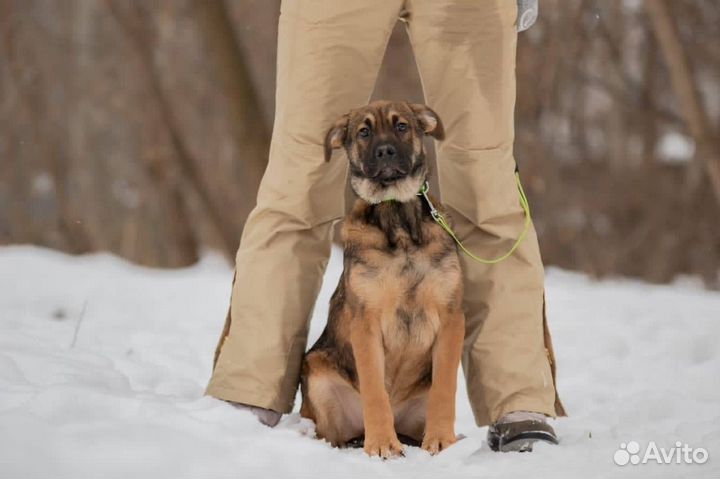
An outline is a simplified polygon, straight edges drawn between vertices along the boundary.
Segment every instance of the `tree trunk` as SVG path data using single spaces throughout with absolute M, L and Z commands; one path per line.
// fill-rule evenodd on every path
M 681 41 L 679 35 L 677 26 L 672 17 L 666 0 L 646 0 L 644 4 L 652 24 L 659 45 L 663 53 L 673 88 L 678 99 L 682 115 L 689 131 L 696 144 L 696 158 L 703 163 L 706 170 L 717 201 L 720 203 L 720 149 L 712 133 L 712 128 L 706 111 L 703 106 L 702 100 L 694 79 L 693 74 Z

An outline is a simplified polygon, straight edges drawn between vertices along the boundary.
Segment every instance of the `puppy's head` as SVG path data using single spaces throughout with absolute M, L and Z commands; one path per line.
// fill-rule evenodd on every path
M 426 177 L 428 170 L 424 154 L 423 137 L 428 134 L 439 140 L 444 139 L 444 130 L 440 119 L 436 113 L 425 105 L 399 102 L 376 101 L 342 116 L 327 133 L 325 140 L 325 158 L 328 162 L 334 149 L 345 148 L 350 165 L 351 185 L 358 196 L 372 204 L 388 199 L 399 201 L 408 201 L 413 199 Z

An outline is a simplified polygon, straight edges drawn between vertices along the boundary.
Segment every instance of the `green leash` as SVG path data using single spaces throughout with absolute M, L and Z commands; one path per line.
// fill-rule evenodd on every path
M 525 221 L 523 230 L 518 238 L 508 252 L 499 257 L 492 259 L 486 259 L 476 256 L 467 249 L 457 237 L 444 217 L 435 207 L 427 195 L 429 188 L 429 183 L 425 181 L 417 195 L 423 196 L 425 200 L 430 208 L 431 215 L 436 222 L 452 237 L 465 254 L 466 254 L 474 260 L 483 264 L 496 264 L 510 257 L 517 249 L 526 236 L 531 222 L 531 215 L 528 201 L 520 180 L 519 172 L 515 171 L 516 182 L 520 197 L 520 203 L 525 215 Z

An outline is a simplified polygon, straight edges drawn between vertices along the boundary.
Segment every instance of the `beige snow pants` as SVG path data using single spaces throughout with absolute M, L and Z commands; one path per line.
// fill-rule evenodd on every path
M 256 207 L 248 218 L 237 254 L 231 308 L 218 348 L 207 394 L 217 398 L 254 405 L 286 413 L 293 408 L 312 310 L 329 256 L 333 224 L 343 216 L 347 162 L 339 152 L 328 164 L 323 161 L 323 136 L 338 116 L 369 101 L 391 31 L 400 16 L 405 20 L 422 81 L 427 104 L 437 111 L 445 124 L 447 139 L 438 144 L 438 171 L 443 201 L 455 221 L 457 234 L 471 251 L 490 258 L 506 252 L 523 229 L 523 216 L 514 179 L 515 162 L 513 157 L 516 41 L 516 0 L 283 0 L 279 22 L 276 111 L 269 161 L 259 192 Z M 535 232 L 532 228 L 521 247 L 507 260 L 491 266 L 476 263 L 463 255 L 467 325 L 463 365 L 470 399 L 477 424 L 485 425 L 514 410 L 536 411 L 553 417 L 564 413 L 556 394 L 553 354 L 544 314 L 544 274 Z

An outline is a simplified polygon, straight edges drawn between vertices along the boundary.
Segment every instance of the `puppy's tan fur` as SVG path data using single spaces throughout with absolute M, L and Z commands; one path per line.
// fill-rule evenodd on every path
M 342 230 L 344 249 L 344 270 L 331 302 L 328 323 L 321 337 L 305 357 L 302 372 L 302 415 L 315 421 L 318 435 L 338 447 L 364 434 L 364 449 L 370 455 L 388 456 L 402 452 L 398 434 L 416 441 L 431 453 L 436 453 L 455 442 L 454 426 L 456 381 L 464 334 L 464 316 L 462 310 L 462 278 L 455 242 L 432 219 L 427 205 L 416 194 L 428 172 L 423 149 L 423 135 L 443 138 L 442 122 L 427 106 L 403 103 L 377 102 L 344 115 L 329 131 L 326 140 L 326 158 L 333 148 L 344 147 L 350 163 L 351 184 L 360 197 L 345 220 Z M 381 185 L 373 178 L 373 148 L 386 143 L 394 145 L 399 153 L 393 160 L 406 175 L 390 185 Z M 371 135 L 365 139 L 358 131 L 363 128 L 371 129 Z M 397 201 L 384 201 L 389 195 Z

